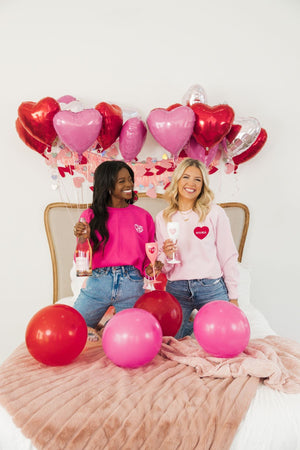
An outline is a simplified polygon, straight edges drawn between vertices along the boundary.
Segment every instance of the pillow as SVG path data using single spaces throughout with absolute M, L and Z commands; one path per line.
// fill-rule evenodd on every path
M 240 263 L 238 263 L 239 274 L 238 295 L 238 301 L 240 306 L 250 305 L 250 285 L 251 279 L 249 269 L 248 269 Z
M 76 268 L 74 260 L 73 263 L 70 273 L 71 283 L 71 287 L 74 299 L 74 301 L 78 297 L 81 288 L 88 277 L 77 277 L 76 274 Z

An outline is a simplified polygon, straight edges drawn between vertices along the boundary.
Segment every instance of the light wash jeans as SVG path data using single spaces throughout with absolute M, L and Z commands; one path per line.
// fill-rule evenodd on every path
M 79 311 L 86 321 L 87 326 L 95 328 L 110 305 L 115 307 L 116 312 L 133 307 L 135 303 L 144 292 L 143 285 L 143 277 L 138 270 L 133 266 L 118 266 L 116 267 L 110 267 L 94 269 L 91 276 L 87 278 L 87 282 L 85 287 L 81 289 L 80 293 L 74 304 L 74 308 Z
M 224 300 L 229 301 L 228 292 L 223 277 L 215 279 L 198 279 L 188 280 L 168 281 L 166 287 L 166 291 L 173 295 L 177 299 L 181 306 L 183 315 L 183 318 L 181 326 L 175 337 L 179 339 L 185 336 L 193 334 L 193 322 L 189 321 L 190 316 L 194 308 L 198 310 L 207 303 L 216 300 Z

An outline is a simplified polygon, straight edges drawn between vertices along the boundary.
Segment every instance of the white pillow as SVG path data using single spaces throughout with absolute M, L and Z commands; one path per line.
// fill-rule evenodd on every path
M 240 263 L 238 263 L 239 273 L 238 295 L 238 302 L 240 306 L 250 305 L 250 287 L 251 279 L 249 270 L 244 266 Z
M 80 292 L 81 287 L 88 277 L 77 277 L 76 274 L 76 268 L 74 260 L 73 263 L 70 273 L 71 283 L 71 287 L 73 294 L 74 298 L 74 302 L 75 300 L 78 296 Z

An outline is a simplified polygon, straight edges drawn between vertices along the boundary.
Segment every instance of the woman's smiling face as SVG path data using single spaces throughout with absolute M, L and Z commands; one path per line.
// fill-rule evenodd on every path
M 203 178 L 201 170 L 197 167 L 193 166 L 189 166 L 184 172 L 178 182 L 178 191 L 179 199 L 182 200 L 186 199 L 190 201 L 192 200 L 195 202 L 201 192 L 203 184 Z
M 117 178 L 113 192 L 111 194 L 112 202 L 117 201 L 122 201 L 131 199 L 132 197 L 133 191 L 132 193 L 133 187 L 133 181 L 130 174 L 126 168 L 122 168 L 119 172 Z

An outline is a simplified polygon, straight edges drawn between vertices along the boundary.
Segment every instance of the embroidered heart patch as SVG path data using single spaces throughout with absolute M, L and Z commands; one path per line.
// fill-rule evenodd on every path
M 143 231 L 143 226 L 136 224 L 135 225 L 135 229 L 138 233 L 142 233 Z
M 208 234 L 209 232 L 209 228 L 206 226 L 202 226 L 204 227 L 196 227 L 194 230 L 194 232 L 195 236 L 201 240 L 205 238 Z

